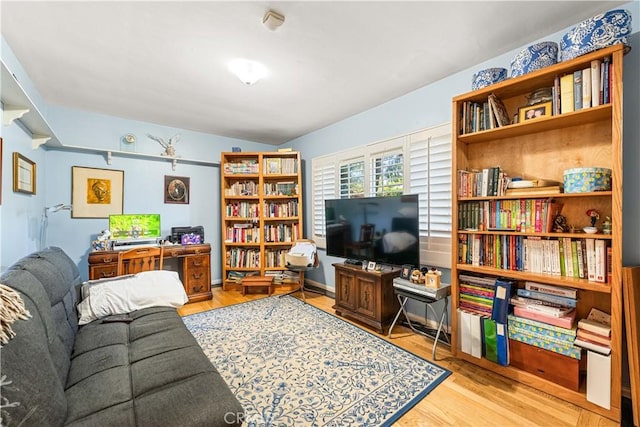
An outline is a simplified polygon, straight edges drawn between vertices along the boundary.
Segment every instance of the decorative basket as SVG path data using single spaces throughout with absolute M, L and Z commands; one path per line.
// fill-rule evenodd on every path
M 561 60 L 566 61 L 602 48 L 621 43 L 628 45 L 627 37 L 631 32 L 631 16 L 629 12 L 621 9 L 616 9 L 595 16 L 582 22 L 572 29 L 562 37 L 560 44 L 561 52 Z
M 528 73 L 557 63 L 558 51 L 558 46 L 556 42 L 546 41 L 534 44 L 524 49 L 518 53 L 511 63 L 511 77 L 517 77 Z
M 611 169 L 591 167 L 592 168 L 573 168 L 564 171 L 564 193 L 577 193 L 601 191 L 611 191 Z
M 507 68 L 497 68 L 490 68 L 478 71 L 473 75 L 472 84 L 472 90 L 477 90 L 491 85 L 507 79 Z

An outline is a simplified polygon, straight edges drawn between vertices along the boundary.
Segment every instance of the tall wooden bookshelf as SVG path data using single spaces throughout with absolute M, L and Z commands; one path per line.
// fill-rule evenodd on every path
M 221 154 L 221 182 L 222 256 L 223 289 L 229 289 L 238 283 L 245 275 L 275 276 L 275 283 L 282 283 L 281 277 L 286 270 L 284 257 L 296 240 L 302 237 L 302 222 L 301 161 L 299 152 L 225 152 Z
M 541 193 L 529 196 L 461 196 L 458 190 L 459 182 L 453 185 L 453 236 L 454 248 L 452 256 L 452 331 L 453 353 L 459 358 L 520 382 L 617 421 L 621 419 L 622 329 L 622 146 L 623 45 L 617 45 L 603 49 L 471 92 L 453 98 L 453 172 L 455 177 L 460 170 L 477 171 L 498 166 L 509 175 L 562 181 L 565 169 L 588 167 L 604 167 L 612 170 L 612 191 L 576 193 Z M 586 354 L 583 350 L 580 367 L 581 373 L 578 390 L 571 389 L 547 378 L 510 366 L 502 366 L 483 357 L 477 358 L 462 351 L 459 334 L 461 321 L 458 311 L 460 307 L 460 273 L 493 278 L 506 278 L 515 281 L 519 288 L 529 281 L 576 289 L 578 294 L 576 322 L 586 316 L 593 306 L 611 315 L 611 383 L 601 387 L 610 387 L 610 409 L 587 401 L 585 376 Z M 610 251 L 610 277 L 608 283 L 599 283 L 585 279 L 506 268 L 471 263 L 461 257 L 458 244 L 466 239 L 497 239 L 513 236 L 551 241 L 566 238 L 575 240 L 593 238 L 604 240 Z M 553 87 L 556 78 L 588 68 L 593 60 L 605 60 L 611 60 L 611 101 L 602 105 L 477 131 L 464 130 L 465 107 L 472 103 L 484 104 L 492 92 L 502 101 L 510 118 L 517 114 L 520 107 L 527 105 L 527 96 L 539 88 Z M 497 231 L 487 226 L 459 228 L 460 214 L 468 203 L 551 198 L 563 204 L 561 214 L 566 217 L 567 223 L 579 226 L 574 232 L 557 232 Z M 588 235 L 580 231 L 590 223 L 586 211 L 593 208 L 600 212 L 599 228 L 606 215 L 612 220 L 612 233 Z

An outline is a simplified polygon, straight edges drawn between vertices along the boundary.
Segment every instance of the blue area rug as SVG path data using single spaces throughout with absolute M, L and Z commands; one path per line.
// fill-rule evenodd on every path
M 265 298 L 184 317 L 184 322 L 228 384 L 246 411 L 246 426 L 386 426 L 394 422 L 446 378 L 450 372 L 343 320 L 292 297 L 286 296 Z

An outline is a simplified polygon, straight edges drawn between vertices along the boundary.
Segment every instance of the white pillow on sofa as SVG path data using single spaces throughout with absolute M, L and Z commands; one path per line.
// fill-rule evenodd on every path
M 83 300 L 77 305 L 80 318 L 78 323 L 82 325 L 109 315 L 124 314 L 140 309 L 154 306 L 179 307 L 185 304 L 188 300 L 183 284 L 180 280 L 177 271 L 155 270 L 154 271 L 142 272 L 128 277 L 105 281 L 101 280 L 93 283 L 87 282 L 83 287 Z

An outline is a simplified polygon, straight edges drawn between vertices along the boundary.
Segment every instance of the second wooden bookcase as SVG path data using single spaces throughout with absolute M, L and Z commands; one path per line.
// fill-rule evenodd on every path
M 239 283 L 245 275 L 274 276 L 275 284 L 287 281 L 286 274 L 285 255 L 296 240 L 302 238 L 302 222 L 301 161 L 299 152 L 225 152 L 221 154 L 222 263 L 223 289 L 227 289 Z
M 621 419 L 622 333 L 622 144 L 622 78 L 624 46 L 616 45 L 469 93 L 455 97 L 453 101 L 453 176 L 462 171 L 480 171 L 498 166 L 510 176 L 522 176 L 552 180 L 562 183 L 564 170 L 575 168 L 598 167 L 612 169 L 612 191 L 572 193 L 542 192 L 533 195 L 472 196 L 459 194 L 459 181 L 453 185 L 453 236 L 454 247 L 452 259 L 452 318 L 453 352 L 458 357 L 617 421 Z M 611 314 L 611 382 L 600 387 L 610 387 L 610 405 L 597 405 L 587 398 L 584 365 L 580 366 L 582 374 L 577 387 L 573 388 L 531 369 L 545 370 L 544 361 L 533 359 L 522 368 L 494 363 L 483 356 L 479 358 L 462 351 L 459 336 L 461 321 L 458 311 L 461 305 L 460 274 L 511 280 L 520 288 L 528 281 L 577 290 L 576 324 L 594 307 Z M 565 239 L 576 241 L 592 238 L 604 241 L 609 250 L 609 278 L 603 283 L 558 274 L 536 273 L 518 267 L 517 263 L 498 266 L 481 262 L 470 262 L 462 257 L 459 249 L 467 239 L 490 240 L 519 238 L 546 241 Z M 610 62 L 611 102 L 562 114 L 550 115 L 500 127 L 484 126 L 487 130 L 469 132 L 468 119 L 469 104 L 483 105 L 492 93 L 502 101 L 510 117 L 516 115 L 521 107 L 527 105 L 528 95 L 541 88 L 551 88 L 560 77 L 589 68 L 593 61 L 606 61 Z M 556 232 L 552 230 L 497 229 L 482 223 L 480 227 L 464 226 L 460 214 L 468 204 L 551 199 L 562 204 L 562 214 L 569 224 L 577 225 L 573 232 Z M 605 216 L 611 217 L 612 229 L 611 234 L 586 235 L 581 228 L 590 224 L 586 211 L 596 209 L 600 214 L 599 228 Z

